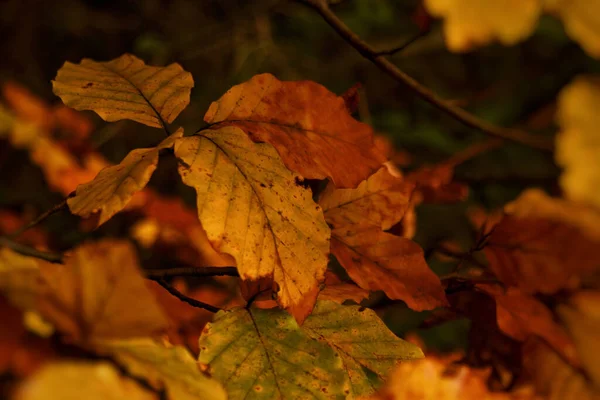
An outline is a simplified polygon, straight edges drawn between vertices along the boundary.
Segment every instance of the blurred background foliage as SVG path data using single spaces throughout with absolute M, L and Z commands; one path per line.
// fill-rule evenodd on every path
M 134 1 L 108 0 L 3 0 L 0 4 L 0 82 L 15 81 L 50 103 L 61 101 L 53 95 L 50 82 L 64 61 L 79 62 L 83 57 L 105 62 L 129 51 L 153 65 L 164 65 L 177 61 L 195 77 L 191 104 L 175 122 L 190 134 L 203 126 L 202 118 L 209 105 L 232 86 L 267 71 L 284 80 L 313 80 L 340 94 L 357 82 L 361 83 L 359 118 L 390 138 L 402 156 L 404 170 L 409 171 L 423 165 L 437 163 L 487 137 L 461 125 L 414 96 L 412 92 L 386 76 L 342 40 L 315 12 L 292 1 L 264 0 L 156 0 Z M 600 66 L 566 36 L 561 23 L 551 17 L 543 17 L 533 35 L 515 47 L 492 45 L 470 53 L 452 54 L 446 49 L 439 21 L 435 21 L 429 33 L 390 58 L 405 72 L 443 96 L 483 118 L 503 126 L 519 126 L 550 137 L 555 133 L 554 114 L 557 92 L 577 74 L 600 71 Z M 465 211 L 474 205 L 494 210 L 517 196 L 525 187 L 538 186 L 556 194 L 558 170 L 550 155 L 515 144 L 505 144 L 457 167 L 456 180 L 467 183 L 472 190 L 466 204 L 420 206 L 418 211 L 416 240 L 427 252 L 441 241 L 450 239 L 467 249 L 472 243 L 473 235 Z M 419 33 L 418 17 L 423 5 L 417 0 L 343 0 L 333 9 L 358 35 L 383 50 L 403 44 Z M 62 197 L 49 190 L 39 169 L 30 162 L 26 152 L 15 149 L 6 141 L 0 142 L 0 207 L 33 216 L 57 203 Z M 116 124 L 107 124 L 90 112 L 96 128 L 92 136 L 92 145 L 112 162 L 118 162 L 133 148 L 155 145 L 164 133 L 126 120 Z M 125 213 L 94 232 L 81 233 L 76 218 L 63 215 L 49 220 L 46 225 L 57 249 L 66 249 L 93 236 L 124 235 L 135 217 Z M 422 332 L 427 344 L 445 350 L 465 345 L 468 322 L 457 320 Z M 162 161 L 150 185 L 161 192 L 181 196 L 193 206 L 192 190 L 179 184 L 174 160 Z M 402 334 L 417 328 L 427 316 L 394 304 L 383 309 L 385 320 L 395 332 Z M 448 270 L 448 265 L 431 258 L 432 268 L 440 273 Z

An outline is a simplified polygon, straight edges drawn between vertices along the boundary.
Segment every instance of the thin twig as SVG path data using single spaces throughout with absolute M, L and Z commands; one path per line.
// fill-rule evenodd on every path
M 480 143 L 476 143 L 457 153 L 451 156 L 450 158 L 443 162 L 443 164 L 454 168 L 463 163 L 472 159 L 486 152 L 498 148 L 505 142 L 500 139 L 496 138 L 492 138 Z
M 219 267 L 207 266 L 205 267 L 182 267 L 158 269 L 148 269 L 144 270 L 146 277 L 153 279 L 172 277 L 177 276 L 194 276 L 198 277 L 211 276 L 239 276 L 239 273 L 236 267 L 232 266 Z
M 211 305 L 195 299 L 185 295 L 164 280 L 165 279 L 159 278 L 157 279 L 153 279 L 157 282 L 171 294 L 176 297 L 180 300 L 194 307 L 201 308 L 214 313 L 222 310 L 217 307 Z
M 429 29 L 420 31 L 406 42 L 399 46 L 394 47 L 387 50 L 382 50 L 375 53 L 376 56 L 390 56 L 402 51 L 415 42 L 420 39 L 426 36 L 430 31 Z
M 451 104 L 401 70 L 358 36 L 331 10 L 325 0 L 295 0 L 316 10 L 329 25 L 347 42 L 352 46 L 363 56 L 398 82 L 404 84 L 420 97 L 441 111 L 451 116 L 465 125 L 485 133 L 491 136 L 519 143 L 536 148 L 549 151 L 553 151 L 553 143 L 546 138 L 537 136 L 521 130 L 499 127 L 481 119 L 459 107 Z
M 40 215 L 36 218 L 27 224 L 18 229 L 7 236 L 9 238 L 13 239 L 19 236 L 26 231 L 40 223 L 50 216 L 66 208 L 67 208 L 67 197 L 65 199 Z
M 440 281 L 455 280 L 476 283 L 501 283 L 496 277 L 490 276 L 471 276 L 463 274 L 456 272 L 452 272 L 447 274 L 439 276 Z
M 46 252 L 38 250 L 29 246 L 18 243 L 8 238 L 4 237 L 0 237 L 0 246 L 7 247 L 20 254 L 40 259 L 45 260 L 52 263 L 63 263 L 63 255 L 59 253 Z

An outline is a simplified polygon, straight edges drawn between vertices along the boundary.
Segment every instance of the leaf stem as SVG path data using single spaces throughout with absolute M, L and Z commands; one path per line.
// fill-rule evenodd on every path
M 499 127 L 481 119 L 461 108 L 451 104 L 401 70 L 353 32 L 329 7 L 326 0 L 295 0 L 312 8 L 319 13 L 326 22 L 348 43 L 353 47 L 365 58 L 369 60 L 381 70 L 400 83 L 406 86 L 423 99 L 439 110 L 451 116 L 465 125 L 478 130 L 491 136 L 515 142 L 542 150 L 553 151 L 553 143 L 544 137 L 537 136 L 521 130 Z
M 180 300 L 192 306 L 197 308 L 201 308 L 214 313 L 222 310 L 219 308 L 203 302 L 192 298 L 182 293 L 168 283 L 162 278 L 153 279 L 169 292 L 171 294 L 176 297 Z
M 53 263 L 63 263 L 63 255 L 59 253 L 46 252 L 38 250 L 29 246 L 18 243 L 14 241 L 9 238 L 4 237 L 0 237 L 0 246 L 3 246 L 9 248 L 18 253 L 27 256 L 29 256 L 44 260 Z
M 67 198 L 66 198 L 60 202 L 40 215 L 36 218 L 20 228 L 8 235 L 6 237 L 13 239 L 19 236 L 26 231 L 40 223 L 50 216 L 66 208 L 67 208 Z

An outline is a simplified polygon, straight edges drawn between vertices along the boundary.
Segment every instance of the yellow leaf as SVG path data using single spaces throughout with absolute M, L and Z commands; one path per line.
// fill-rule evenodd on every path
M 60 97 L 65 104 L 77 110 L 93 110 L 108 122 L 129 119 L 154 127 L 162 128 L 165 123 L 171 123 L 189 103 L 190 92 L 194 84 L 191 74 L 184 71 L 180 65 L 175 63 L 165 67 L 146 66 L 143 61 L 130 54 L 126 54 L 109 62 L 99 62 L 89 59 L 83 59 L 80 64 L 66 62 L 58 72 L 53 84 L 54 93 Z
M 225 391 L 221 385 L 201 372 L 197 363 L 189 352 L 184 347 L 161 344 L 146 338 L 139 339 L 102 341 L 94 343 L 96 348 L 100 353 L 108 353 L 127 369 L 132 375 L 143 378 L 156 389 L 161 389 L 165 388 L 169 399 L 176 400 L 226 400 Z
M 413 241 L 384 232 L 375 227 L 354 225 L 332 230 L 331 250 L 353 281 L 362 288 L 370 291 L 381 290 L 391 299 L 402 299 L 412 310 L 421 311 L 447 305 L 445 295 L 439 279 L 429 268 L 425 261 L 422 249 Z
M 40 263 L 40 271 L 45 284 L 38 305 L 40 313 L 62 332 L 68 334 L 75 340 L 87 341 L 92 339 L 137 337 L 151 335 L 167 328 L 168 322 L 162 310 L 147 287 L 144 279 L 140 274 L 137 260 L 133 247 L 127 242 L 106 239 L 100 242 L 85 244 L 75 249 L 72 255 L 66 259 L 66 265 Z
M 336 189 L 333 184 L 329 184 L 320 196 L 319 203 L 325 212 L 327 222 L 335 227 L 360 223 L 367 223 L 387 230 L 400 221 L 410 206 L 410 199 L 414 185 L 405 181 L 400 177 L 392 175 L 385 166 L 362 183 L 355 189 Z
M 600 132 L 598 128 L 600 124 L 600 116 L 595 105 L 600 103 L 600 77 L 580 76 L 563 89 L 559 97 L 558 108 L 558 121 L 562 129 L 556 139 L 556 162 L 565 169 L 560 179 L 560 183 L 567 196 L 573 200 L 584 202 L 600 207 L 600 168 L 597 163 L 600 158 Z
M 219 123 L 237 126 L 245 131 L 254 141 L 270 143 L 276 148 L 283 161 L 288 168 L 308 179 L 322 179 L 330 177 L 338 187 L 355 187 L 381 165 L 385 160 L 374 145 L 372 128 L 352 118 L 348 111 L 343 98 L 335 95 L 319 84 L 309 81 L 287 82 L 278 80 L 270 74 L 261 74 L 244 83 L 233 87 L 217 101 L 212 103 L 204 118 L 207 123 Z
M 94 363 L 71 361 L 62 361 L 47 364 L 40 370 L 19 385 L 13 400 L 72 400 L 84 398 L 88 400 L 121 400 L 125 399 L 138 400 L 156 400 L 158 396 L 140 386 L 132 380 L 123 378 L 114 367 L 106 362 Z
M 534 30 L 542 10 L 542 0 L 425 0 L 425 4 L 430 13 L 434 16 L 444 18 L 444 31 L 448 48 L 452 51 L 459 52 L 467 51 L 474 47 L 484 45 L 496 40 L 505 45 L 512 45 L 529 36 Z
M 596 389 L 600 391 L 600 361 L 597 356 L 600 352 L 600 292 L 589 290 L 583 290 L 572 296 L 567 304 L 559 306 L 558 313 L 565 324 L 574 341 L 584 367 L 595 384 Z
M 183 135 L 183 130 L 179 129 L 176 133 L 167 138 L 156 147 L 144 149 L 135 149 L 126 156 L 120 164 L 104 168 L 92 181 L 77 187 L 75 196 L 66 200 L 72 213 L 84 217 L 88 217 L 93 214 L 99 213 L 99 220 L 98 225 L 102 224 L 124 208 L 134 194 L 145 187 L 157 166 L 160 150 L 173 147 L 175 140 Z
M 589 55 L 596 58 L 600 58 L 600 1 L 596 0 L 545 0 L 546 9 L 558 15 L 562 20 L 568 35 L 574 40 L 578 42 Z
M 39 272 L 38 261 L 34 258 L 21 255 L 7 248 L 0 248 L 0 293 L 4 295 L 14 305 L 22 309 L 30 309 L 34 307 L 36 297 L 40 287 L 39 282 Z
M 271 277 L 279 287 L 279 302 L 283 307 L 290 308 L 305 303 L 300 321 L 309 313 L 316 299 L 318 284 L 322 281 L 328 261 L 330 231 L 325 221 L 320 207 L 313 202 L 310 191 L 301 185 L 301 178 L 288 170 L 283 164 L 272 145 L 264 143 L 253 143 L 242 130 L 236 127 L 229 126 L 214 130 L 203 131 L 203 135 L 178 139 L 175 144 L 175 153 L 180 161 L 179 171 L 184 183 L 196 189 L 198 215 L 210 241 L 218 251 L 229 254 L 235 258 L 242 279 L 256 280 L 262 277 Z

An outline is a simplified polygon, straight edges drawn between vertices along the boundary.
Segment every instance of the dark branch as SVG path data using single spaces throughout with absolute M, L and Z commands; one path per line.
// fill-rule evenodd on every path
M 148 269 L 144 270 L 145 276 L 151 279 L 156 279 L 177 276 L 192 276 L 196 277 L 215 276 L 239 276 L 237 268 L 232 266 L 220 267 L 207 266 L 205 267 L 183 267 L 159 269 Z
M 427 35 L 431 31 L 427 30 L 419 31 L 419 32 L 406 42 L 399 46 L 391 48 L 387 50 L 382 50 L 375 53 L 376 56 L 390 56 L 402 51 L 418 40 L 422 38 Z
M 7 236 L 12 239 L 13 239 L 19 236 L 26 231 L 40 223 L 50 216 L 62 210 L 67 208 L 67 199 L 62 200 L 62 201 L 43 213 L 36 218 L 30 222 L 9 235 Z
M 20 254 L 33 257 L 47 261 L 53 263 L 63 263 L 63 255 L 59 253 L 46 252 L 38 250 L 29 246 L 18 243 L 8 238 L 0 237 L 0 246 L 7 247 Z
M 217 307 L 211 305 L 192 298 L 185 295 L 172 286 L 163 279 L 159 278 L 157 279 L 153 279 L 157 282 L 171 294 L 176 297 L 180 300 L 194 307 L 201 308 L 214 313 L 222 310 Z
M 331 27 L 348 43 L 352 46 L 364 57 L 372 62 L 381 70 L 400 83 L 408 87 L 417 95 L 441 111 L 451 116 L 465 125 L 495 137 L 519 143 L 536 148 L 549 151 L 553 151 L 553 143 L 546 138 L 534 135 L 521 130 L 498 127 L 477 117 L 461 108 L 451 104 L 405 73 L 359 37 L 340 19 L 333 13 L 325 0 L 295 0 L 316 10 Z

